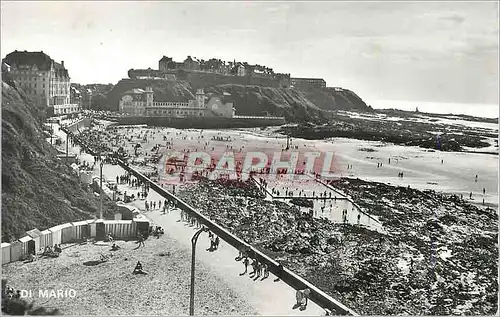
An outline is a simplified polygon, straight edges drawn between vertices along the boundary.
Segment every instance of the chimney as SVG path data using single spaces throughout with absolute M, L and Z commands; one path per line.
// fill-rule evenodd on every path
M 61 64 L 64 69 L 64 61 L 61 61 Z

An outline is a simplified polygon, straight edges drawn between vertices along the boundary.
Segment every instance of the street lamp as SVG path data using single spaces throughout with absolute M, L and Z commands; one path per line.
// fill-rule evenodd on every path
M 103 195 L 102 178 L 102 170 L 104 163 L 103 159 L 102 161 L 102 156 L 100 156 L 100 219 L 103 219 L 103 212 L 102 208 L 103 200 Z
M 191 273 L 191 277 L 190 298 L 190 308 L 189 310 L 190 316 L 194 316 L 194 296 L 195 266 L 195 255 L 197 239 L 202 232 L 204 232 L 208 231 L 208 228 L 204 227 L 203 228 L 197 231 L 193 236 L 191 240 L 192 244 L 192 254 Z
M 69 132 L 70 131 L 66 132 L 66 163 L 68 163 L 68 159 L 69 145 Z

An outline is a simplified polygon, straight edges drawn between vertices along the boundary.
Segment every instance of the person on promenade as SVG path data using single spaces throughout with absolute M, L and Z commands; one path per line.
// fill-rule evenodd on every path
M 301 310 L 305 310 L 307 306 L 308 302 L 308 298 L 310 294 L 310 290 L 311 289 L 307 288 L 303 290 L 297 290 L 296 295 L 296 303 L 293 308 L 294 309 L 298 308 Z
M 246 257 L 244 258 L 243 263 L 245 267 L 245 271 L 242 273 L 240 273 L 240 276 L 245 275 L 247 273 L 248 269 L 249 261 L 248 256 L 244 256 Z
M 252 272 L 249 273 L 249 276 L 252 278 L 256 275 L 257 271 L 257 267 L 258 263 L 256 259 L 252 259 L 252 263 L 251 264 L 252 268 Z
M 219 246 L 220 240 L 218 236 L 216 236 L 214 243 L 215 250 L 217 250 Z
M 263 280 L 269 277 L 269 268 L 267 264 L 265 262 L 263 265 L 263 276 L 262 280 Z

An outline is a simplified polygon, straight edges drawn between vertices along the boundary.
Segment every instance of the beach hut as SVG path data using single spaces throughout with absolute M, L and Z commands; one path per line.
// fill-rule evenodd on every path
M 70 227 L 71 227 L 71 224 L 67 223 L 65 224 L 59 225 L 48 229 L 52 234 L 52 242 L 54 245 L 64 243 L 63 241 L 63 237 L 62 233 L 63 229 Z
M 36 254 L 36 251 L 35 242 L 30 236 L 26 236 L 24 237 L 19 239 L 19 242 L 21 242 L 22 252 L 21 257 L 30 254 Z
M 23 255 L 22 243 L 18 240 L 15 241 L 10 243 L 10 261 L 12 262 L 20 260 Z
M 74 236 L 74 237 L 76 241 L 80 241 L 86 238 L 90 237 L 90 223 L 94 221 L 92 220 L 87 220 L 83 221 L 75 222 L 72 223 L 75 231 Z
M 104 221 L 103 219 L 99 219 L 95 221 L 96 230 L 95 228 L 95 239 L 98 240 L 104 240 L 106 236 L 105 226 Z
M 97 225 L 95 221 L 89 224 L 89 229 L 90 237 L 91 237 L 95 238 L 96 236 L 96 231 Z
M 2 264 L 10 263 L 11 262 L 10 249 L 10 243 L 1 243 L 2 259 Z
M 146 238 L 149 234 L 149 227 L 150 223 L 148 219 L 144 219 L 143 218 L 139 219 L 134 219 L 133 221 L 135 224 L 135 234 L 137 235 L 140 233 L 142 233 Z
M 40 245 L 41 248 L 44 248 L 48 246 L 53 246 L 52 239 L 52 232 L 49 230 L 47 229 L 41 232 Z
M 136 237 L 135 223 L 131 220 L 107 220 L 104 221 L 106 233 L 107 234 L 111 233 L 112 237 L 116 239 L 121 239 L 132 238 Z
M 41 246 L 40 241 L 41 243 L 41 235 L 42 237 L 41 231 L 40 231 L 36 228 L 26 232 L 27 235 L 32 238 L 35 244 L 35 250 L 39 250 Z
M 62 243 L 67 243 L 71 242 L 75 240 L 75 230 L 72 224 L 73 223 L 67 223 L 63 225 L 62 224 L 61 235 L 61 239 Z

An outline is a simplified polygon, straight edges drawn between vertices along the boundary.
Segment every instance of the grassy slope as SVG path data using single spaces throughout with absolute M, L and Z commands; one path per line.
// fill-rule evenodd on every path
M 73 173 L 70 168 L 55 158 L 56 151 L 45 141 L 42 130 L 43 109 L 37 107 L 29 101 L 23 91 L 15 87 L 15 84 L 4 77 L 2 92 L 2 241 L 8 241 L 15 237 L 19 238 L 26 231 L 36 227 L 41 230 L 66 222 L 93 218 L 92 213 L 96 212 L 98 204 L 96 198 L 85 187 Z

